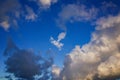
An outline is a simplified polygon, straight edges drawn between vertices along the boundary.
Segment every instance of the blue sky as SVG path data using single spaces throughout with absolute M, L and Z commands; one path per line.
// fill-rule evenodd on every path
M 118 55 L 116 59 L 116 56 L 118 52 L 120 55 L 119 48 L 119 33 L 120 29 L 119 27 L 120 19 L 119 15 L 120 7 L 119 2 L 120 4 L 120 0 L 4 0 L 0 0 L 0 38 L 0 65 L 1 63 L 0 70 L 0 78 L 6 76 L 6 67 L 5 61 L 11 56 L 4 56 L 4 52 L 7 46 L 8 37 L 10 37 L 17 46 L 20 49 L 31 50 L 36 54 L 44 56 L 44 58 L 48 58 L 49 55 L 54 55 L 53 60 L 55 61 L 54 62 L 51 66 L 53 71 L 59 71 L 59 74 L 62 74 L 62 76 L 57 74 L 58 73 L 54 72 L 54 78 L 59 78 L 59 80 L 69 80 L 71 78 L 67 76 L 72 76 L 72 80 L 76 80 L 80 79 L 81 80 L 85 79 L 86 80 L 87 73 L 91 73 L 90 72 L 94 73 L 91 79 L 89 80 L 96 80 L 92 78 L 96 77 L 97 80 L 110 79 L 114 80 L 120 77 L 120 75 L 117 76 L 113 74 L 118 74 L 119 72 L 118 73 L 113 71 L 113 73 L 109 74 L 102 74 L 102 70 L 106 69 L 107 68 L 112 65 L 114 65 L 115 70 L 119 69 L 117 65 L 113 62 L 110 66 L 109 64 L 110 60 L 113 55 L 117 61 L 119 65 L 119 57 Z M 91 59 L 95 56 L 96 58 L 96 55 L 99 56 L 95 61 L 99 61 L 95 63 L 90 62 L 89 64 L 94 64 L 96 68 L 89 70 L 86 69 L 85 74 L 81 74 L 84 73 L 81 69 L 85 70 L 81 67 L 83 67 L 87 66 L 92 67 L 86 63 L 89 60 L 85 59 L 90 57 L 91 62 L 95 59 Z M 76 69 L 73 69 L 64 64 L 67 63 L 71 65 L 71 66 Z M 112 48 L 115 50 L 111 50 L 111 53 L 107 52 L 106 48 L 107 49 L 111 49 Z M 81 75 L 76 73 L 77 70 L 80 70 Z M 76 55 L 81 56 L 77 58 L 73 57 Z M 99 72 L 92 72 L 91 70 L 95 70 Z M 108 66 L 102 67 L 106 63 Z M 75 76 L 70 72 L 72 72 L 77 75 Z M 108 40 L 109 42 L 103 43 Z M 116 29 L 116 24 L 118 26 Z M 116 47 L 117 43 L 118 45 L 116 49 Z M 85 54 L 87 56 L 82 56 Z M 81 66 L 81 65 L 85 65 L 86 66 Z M 67 74 L 67 73 L 71 73 L 72 74 Z M 61 78 L 66 77 L 65 79 Z M 115 26 L 115 27 L 111 27 L 111 26 Z M 106 53 L 106 55 L 102 54 Z M 46 52 L 51 51 L 48 53 Z M 96 76 L 99 75 L 99 77 Z M 112 39 L 114 38 L 115 40 Z M 109 68 L 108 71 L 109 73 Z M 113 76 L 110 75 L 112 74 Z M 80 76 L 83 75 L 82 77 Z

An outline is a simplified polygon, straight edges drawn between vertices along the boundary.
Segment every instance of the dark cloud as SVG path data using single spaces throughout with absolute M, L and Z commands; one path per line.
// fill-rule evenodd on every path
M 26 50 L 18 50 L 20 51 L 15 51 L 17 52 L 13 53 L 13 55 L 9 57 L 5 63 L 7 66 L 6 65 L 7 71 L 7 72 L 14 73 L 15 76 L 20 78 L 32 80 L 34 75 L 39 74 L 40 74 L 41 69 L 40 71 L 41 66 L 42 65 L 38 64 L 39 57 L 34 55 L 35 54 L 31 52 Z
M 8 79 L 8 80 L 12 80 L 12 79 L 11 75 L 6 76 L 4 77 Z
M 0 14 L 0 22 L 4 20 L 8 20 L 8 18 L 7 14 L 10 12 L 13 13 L 11 12 L 18 11 L 16 10 L 20 8 L 20 4 L 19 4 L 18 0 L 3 0 L 5 1 L 0 1 L 0 6 L 1 4 L 0 11 L 1 9 Z
M 98 74 L 97 74 L 93 76 L 93 80 L 116 80 L 120 78 L 120 75 L 112 76 L 113 75 L 109 76 L 100 78 Z
M 27 80 L 35 80 L 33 79 L 37 80 L 35 79 L 40 80 L 48 80 L 51 76 L 50 70 L 49 70 L 53 63 L 53 58 L 49 57 L 48 59 L 45 59 L 39 55 L 36 55 L 33 51 L 24 49 L 20 49 L 17 47 L 16 46 L 11 39 L 8 39 L 8 44 L 6 49 L 5 50 L 5 54 L 4 52 L 5 56 L 7 56 L 8 57 L 6 61 L 5 62 L 6 68 L 6 72 L 14 74 L 14 75 L 16 78 L 24 80 L 24 79 Z M 39 78 L 37 77 L 35 78 L 36 75 L 40 76 Z M 9 75 L 8 78 L 10 78 Z
M 14 43 L 11 38 L 12 37 L 8 37 L 7 42 L 7 46 L 4 52 L 4 56 L 7 56 L 11 54 L 9 53 L 15 50 L 19 50 L 19 49 Z

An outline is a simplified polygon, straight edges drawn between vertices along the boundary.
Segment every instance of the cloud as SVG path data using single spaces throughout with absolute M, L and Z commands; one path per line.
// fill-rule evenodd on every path
M 0 27 L 4 28 L 6 32 L 7 30 L 8 32 L 8 29 L 12 26 L 16 27 L 17 25 L 18 27 L 18 20 L 22 19 L 21 18 L 27 21 L 35 21 L 39 15 L 40 9 L 42 13 L 43 9 L 44 11 L 44 8 L 48 8 L 49 7 L 53 4 L 57 2 L 57 0 L 27 0 L 27 2 L 23 4 L 20 0 L 3 0 L 5 1 L 0 1 L 0 6 L 1 4 L 0 11 L 1 9 L 0 14 Z M 35 8 L 33 6 L 27 5 L 30 3 L 32 2 L 35 4 L 32 4 L 37 6 L 36 11 Z
M 66 35 L 66 32 L 63 32 L 58 35 L 58 39 L 56 40 L 52 37 L 50 38 L 50 42 L 54 45 L 60 50 L 62 49 L 60 48 L 62 48 L 64 44 L 60 42 L 60 41 L 64 39 Z
M 27 6 L 26 7 L 27 15 L 25 16 L 26 20 L 32 20 L 32 21 L 36 20 L 37 16 L 37 15 L 33 10 L 31 7 Z
M 10 25 L 7 21 L 4 21 L 0 23 L 1 28 L 2 27 L 7 31 L 9 29 Z
M 100 12 L 104 14 L 109 13 L 113 13 L 117 11 L 118 4 L 117 6 L 114 1 L 103 1 L 101 4 L 101 8 L 100 6 L 101 10 L 99 10 L 103 12 Z
M 60 51 L 62 46 L 63 47 L 64 44 L 58 41 L 53 39 L 53 37 L 51 37 L 50 40 L 51 44 L 52 44 L 58 48 Z
M 33 76 L 39 74 L 40 74 L 40 64 L 38 64 L 39 57 L 35 56 L 34 53 L 24 50 L 21 50 L 16 52 L 10 57 L 9 57 L 5 63 L 7 66 L 7 72 L 12 73 L 17 77 L 19 78 L 26 79 L 33 79 Z
M 57 66 L 55 64 L 54 66 L 53 64 L 52 69 L 53 80 L 57 80 L 59 77 L 61 69 Z
M 6 68 L 6 72 L 10 73 L 10 75 L 12 74 L 16 77 L 14 78 L 29 80 L 47 80 L 51 77 L 50 74 L 51 72 L 49 70 L 50 66 L 51 68 L 53 63 L 53 58 L 50 57 L 47 59 L 44 58 L 40 55 L 35 54 L 33 51 L 24 49 L 20 49 L 17 47 L 16 46 L 10 38 L 8 40 L 8 44 L 4 54 L 7 58 L 5 62 Z M 35 76 L 39 76 L 40 77 L 35 77 Z M 12 76 L 11 77 L 12 79 Z
M 59 27 L 66 31 L 67 28 L 66 23 L 68 22 L 72 23 L 77 22 L 91 22 L 97 20 L 95 19 L 102 17 L 100 16 L 105 16 L 106 14 L 107 13 L 112 14 L 118 12 L 116 11 L 120 11 L 118 9 L 118 5 L 115 4 L 114 1 L 102 1 L 99 6 L 94 5 L 96 4 L 91 4 L 88 6 L 84 4 L 82 4 L 81 1 L 79 1 L 80 3 L 74 4 L 76 3 L 68 4 L 62 7 L 62 9 L 59 13 L 58 15 L 58 19 L 56 21 L 57 25 L 59 25 Z
M 57 2 L 57 0 L 39 0 L 40 4 L 45 8 L 49 8 L 51 5 Z
M 95 32 L 93 32 L 91 40 L 88 44 L 86 44 L 81 47 L 77 45 L 76 46 L 65 58 L 64 66 L 62 70 L 61 69 L 60 77 L 59 75 L 60 80 L 95 80 L 115 80 L 118 78 L 120 78 L 120 72 L 119 68 L 120 62 L 120 20 L 120 16 L 119 14 L 115 16 L 113 16 L 103 17 L 97 20 L 96 23 L 96 28 Z
M 63 29 L 65 30 L 66 29 L 65 24 L 66 26 L 66 22 L 70 22 L 81 21 L 79 22 L 87 21 L 91 21 L 96 18 L 96 17 L 98 10 L 94 7 L 89 8 L 86 6 L 82 4 L 78 5 L 79 4 L 69 4 L 65 6 L 64 6 L 62 10 L 59 14 L 58 17 L 59 15 L 59 19 L 57 20 L 57 24 Z
M 61 32 L 58 36 L 58 40 L 56 41 L 60 41 L 65 38 L 66 34 L 65 32 Z
M 116 17 L 110 16 L 109 15 L 108 19 L 104 18 L 104 17 L 99 19 L 96 23 L 98 26 L 95 28 L 98 30 L 107 28 L 111 27 L 115 27 L 114 24 L 119 23 L 120 23 L 120 16 L 114 16 Z M 112 20 L 111 21 L 111 19 L 112 19 Z
M 120 67 L 120 54 L 116 54 L 116 55 L 111 56 L 108 58 L 109 59 L 99 65 L 98 68 L 98 72 L 99 76 L 105 78 L 103 77 L 114 76 L 120 76 L 120 70 L 119 72 L 120 68 L 119 65 Z
M 0 26 L 2 27 L 7 31 L 9 28 L 13 20 L 13 17 L 9 15 L 14 15 L 14 12 L 18 11 L 20 9 L 20 5 L 18 1 L 19 0 L 6 0 L 4 1 L 0 1 L 0 6 L 1 4 L 0 11 L 1 9 L 0 14 Z M 10 22 L 11 22 L 11 23 L 10 24 Z

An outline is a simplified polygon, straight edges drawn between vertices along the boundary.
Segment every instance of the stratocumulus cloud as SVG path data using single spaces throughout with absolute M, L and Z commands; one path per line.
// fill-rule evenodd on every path
M 86 44 L 81 47 L 77 45 L 76 46 L 70 53 L 66 56 L 64 65 L 63 69 L 60 74 L 60 80 L 114 80 L 118 78 L 120 78 L 120 67 L 119 69 L 120 63 L 120 15 L 118 14 L 117 16 L 113 16 L 103 17 L 97 20 L 96 23 L 96 30 L 97 31 L 93 32 L 91 40 L 88 44 Z

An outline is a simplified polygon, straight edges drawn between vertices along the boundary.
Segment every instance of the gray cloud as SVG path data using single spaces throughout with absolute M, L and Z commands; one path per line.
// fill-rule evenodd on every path
M 118 14 L 117 16 L 113 16 L 103 17 L 101 18 L 96 21 L 96 30 L 97 31 L 93 32 L 91 40 L 88 44 L 86 44 L 81 47 L 77 45 L 76 46 L 70 53 L 66 56 L 64 65 L 63 69 L 60 74 L 60 78 L 59 80 L 94 80 L 114 80 L 118 78 L 120 78 L 120 72 L 119 68 L 120 62 L 120 23 L 119 18 L 120 20 L 120 15 Z
M 8 44 L 4 54 L 7 58 L 5 62 L 6 68 L 6 72 L 11 73 L 16 77 L 16 80 L 18 77 L 18 80 L 20 79 L 31 80 L 48 80 L 51 76 L 50 67 L 52 67 L 53 62 L 53 58 L 51 57 L 50 57 L 47 59 L 46 59 L 39 55 L 36 55 L 33 51 L 24 49 L 20 49 L 17 47 L 16 46 L 12 41 L 11 39 L 8 39 Z M 39 77 L 34 77 L 37 76 Z M 12 77 L 11 78 L 12 80 Z
M 18 1 L 19 0 L 3 0 L 5 1 L 0 1 L 0 6 L 1 4 L 0 11 L 0 26 L 4 28 L 6 30 L 8 30 L 10 26 L 10 20 L 12 23 L 13 18 L 12 20 L 13 17 L 12 16 L 8 16 L 14 14 L 14 12 L 18 11 L 20 9 L 20 5 Z
M 78 21 L 82 22 L 80 21 L 90 21 L 96 18 L 96 17 L 98 10 L 94 7 L 89 8 L 86 6 L 82 4 L 69 4 L 65 6 L 64 6 L 62 10 L 59 14 L 58 17 L 59 15 L 59 19 L 56 21 L 57 23 L 62 29 L 66 30 L 66 25 L 65 27 L 66 23 L 67 22 L 71 22 Z
M 18 25 L 18 20 L 20 20 L 22 18 L 28 21 L 35 21 L 39 15 L 40 10 L 43 11 L 46 6 L 50 7 L 52 4 L 57 2 L 57 0 L 27 0 L 27 3 L 21 3 L 21 0 L 3 0 L 5 1 L 0 1 L 0 6 L 1 4 L 0 11 L 0 27 L 4 28 L 4 30 L 8 31 L 12 24 L 12 26 L 18 26 L 17 23 Z M 35 4 L 32 4 L 38 6 L 36 12 L 33 7 L 27 4 L 31 3 L 32 2 Z
M 35 54 L 29 51 L 24 50 L 20 50 L 14 53 L 13 54 L 13 55 L 9 57 L 5 63 L 7 65 L 6 69 L 7 67 L 7 72 L 12 73 L 17 77 L 19 78 L 32 80 L 34 75 L 39 74 L 40 74 L 40 69 L 41 65 L 39 64 L 38 63 L 39 57 L 34 55 Z
M 102 17 L 100 16 L 104 16 L 107 14 L 105 13 L 109 13 L 111 14 L 117 12 L 115 11 L 119 11 L 118 9 L 118 5 L 115 4 L 113 0 L 113 2 L 111 1 L 104 1 L 100 3 L 99 7 L 94 4 L 90 4 L 89 7 L 85 4 L 83 3 L 82 5 L 82 1 L 78 1 L 78 3 L 68 4 L 63 6 L 62 9 L 58 15 L 58 19 L 56 21 L 57 25 L 64 30 L 68 30 L 67 29 L 66 23 L 68 22 L 72 23 L 77 22 L 91 22 L 97 20 L 95 19 Z M 87 3 L 87 1 L 84 2 Z

